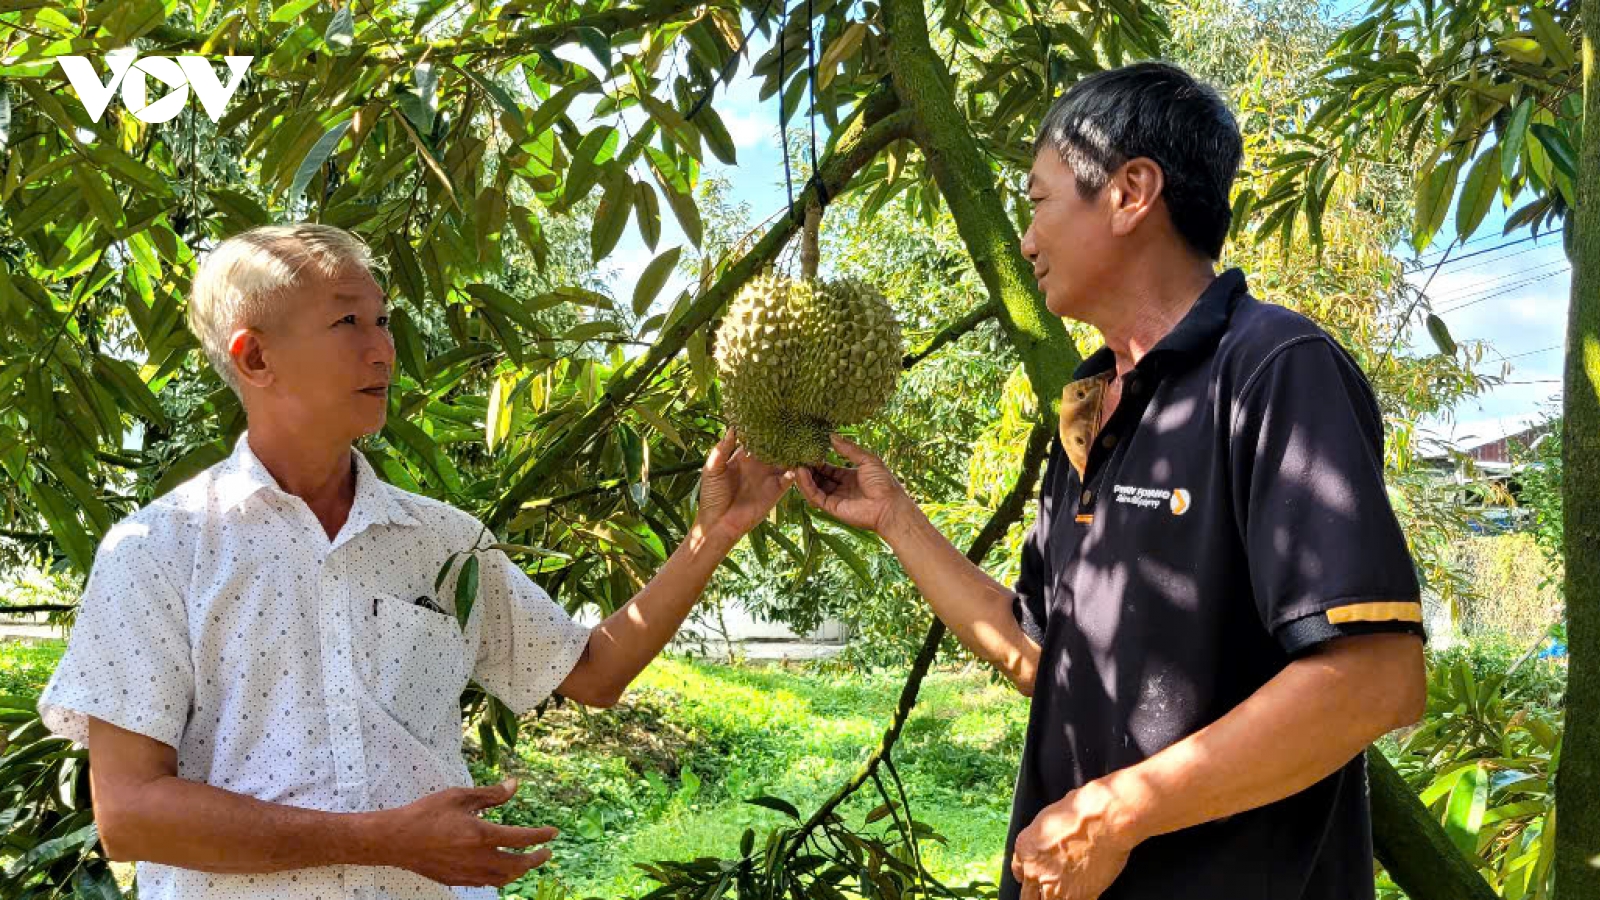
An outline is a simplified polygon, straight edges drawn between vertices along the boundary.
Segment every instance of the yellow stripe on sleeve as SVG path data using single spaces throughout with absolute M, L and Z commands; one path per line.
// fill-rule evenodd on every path
M 1413 601 L 1404 602 L 1377 602 L 1348 605 L 1327 610 L 1326 615 L 1329 622 L 1336 625 L 1340 624 L 1362 622 L 1397 621 L 1422 623 L 1422 604 Z

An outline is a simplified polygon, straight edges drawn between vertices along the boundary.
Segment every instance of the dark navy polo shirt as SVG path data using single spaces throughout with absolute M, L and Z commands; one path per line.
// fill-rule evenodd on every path
M 1013 610 L 1020 624 L 1042 648 L 1002 874 L 1002 900 L 1020 896 L 1009 863 L 1016 835 L 1045 807 L 1088 782 L 1148 758 L 1229 713 L 1300 655 L 1337 636 L 1385 631 L 1421 633 L 1420 586 L 1383 482 L 1382 414 L 1356 362 L 1321 328 L 1296 312 L 1252 299 L 1239 270 L 1215 278 L 1180 323 L 1125 376 L 1119 405 L 1103 430 L 1096 430 L 1104 392 L 1116 373 L 1107 348 L 1086 359 L 1063 395 L 1060 434 L 1052 441 L 1036 524 L 1025 542 Z M 1136 848 L 1104 900 L 1354 900 L 1373 897 L 1373 865 L 1364 757 L 1357 756 L 1338 772 L 1299 794 L 1261 808 L 1152 839 Z

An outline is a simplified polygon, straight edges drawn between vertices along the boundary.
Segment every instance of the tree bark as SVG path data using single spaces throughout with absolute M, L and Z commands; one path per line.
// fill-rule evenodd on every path
M 884 0 L 882 7 L 888 43 L 888 64 L 901 107 L 913 115 L 912 137 L 921 148 L 978 273 L 996 304 L 996 312 L 1038 396 L 1040 414 L 1052 422 L 1059 412 L 1060 393 L 1081 359 L 1059 318 L 1049 311 L 1035 284 L 1031 265 L 1021 256 L 1019 238 L 999 196 L 991 162 L 981 152 L 954 97 L 951 74 L 931 47 L 923 0 Z
M 1392 879 L 1414 900 L 1497 900 L 1497 894 L 1453 844 L 1434 818 L 1379 749 L 1369 748 L 1367 755 L 1375 853 Z
M 1563 548 L 1569 660 L 1565 731 L 1556 787 L 1557 809 L 1564 813 L 1556 830 L 1555 894 L 1563 900 L 1600 897 L 1600 757 L 1600 598 L 1600 0 L 1584 0 L 1581 8 L 1584 123 L 1578 171 L 1577 206 L 1566 226 L 1576 231 L 1569 244 L 1573 267 L 1566 345 L 1563 410 Z

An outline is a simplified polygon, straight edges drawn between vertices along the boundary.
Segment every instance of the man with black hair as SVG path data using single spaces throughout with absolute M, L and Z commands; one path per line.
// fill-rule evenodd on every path
M 1042 123 L 1028 184 L 1035 217 L 1021 243 L 1051 312 L 1095 325 L 1106 345 L 1083 363 L 1064 392 L 1035 524 L 1024 545 L 1019 579 L 1010 591 L 965 559 L 929 522 L 877 457 L 838 437 L 834 446 L 854 466 L 803 469 L 797 481 L 809 500 L 846 522 L 879 532 L 935 611 L 966 646 L 995 665 L 1032 699 L 1000 894 L 1006 900 L 1353 900 L 1374 894 L 1371 836 L 1363 750 L 1380 735 L 1419 719 L 1425 698 L 1419 589 L 1406 543 L 1385 493 L 1380 409 L 1357 363 L 1326 332 L 1295 312 L 1251 298 L 1240 270 L 1214 271 L 1230 226 L 1229 192 L 1243 152 L 1236 122 L 1219 95 L 1173 65 L 1142 63 L 1086 77 L 1055 103 Z

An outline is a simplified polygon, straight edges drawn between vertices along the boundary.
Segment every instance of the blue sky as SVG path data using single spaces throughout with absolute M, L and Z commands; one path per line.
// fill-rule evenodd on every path
M 1469 445 L 1519 431 L 1560 400 L 1565 326 L 1570 291 L 1570 273 L 1559 232 L 1545 232 L 1535 241 L 1525 228 L 1506 237 L 1500 236 L 1508 211 L 1496 203 L 1487 220 L 1465 245 L 1455 250 L 1438 272 L 1426 289 L 1430 302 L 1457 341 L 1480 340 L 1489 344 L 1478 370 L 1500 377 L 1504 369 L 1505 383 L 1455 408 L 1453 423 L 1436 423 L 1441 436 Z M 1407 277 L 1421 289 L 1454 234 L 1446 233 L 1421 257 L 1423 266 Z M 1425 350 L 1432 350 L 1430 339 L 1420 329 L 1414 340 Z
M 1428 286 L 1429 299 L 1458 342 L 1480 340 L 1490 343 L 1479 371 L 1505 376 L 1505 383 L 1455 408 L 1452 420 L 1432 423 L 1440 436 L 1469 444 L 1516 432 L 1559 399 L 1563 340 L 1570 281 L 1558 233 L 1497 250 L 1492 248 L 1528 236 L 1526 229 L 1507 237 L 1499 236 L 1508 211 L 1498 205 L 1465 247 L 1457 249 Z M 786 203 L 775 97 L 758 101 L 759 81 L 748 76 L 748 64 L 742 63 L 731 83 L 720 90 L 714 102 L 737 148 L 738 166 L 726 167 L 708 156 L 703 174 L 725 176 L 732 187 L 731 200 L 749 206 L 753 224 L 781 211 Z M 631 226 L 605 264 L 616 269 L 615 296 L 627 300 L 639 275 L 654 256 Z M 1447 226 L 1430 249 L 1421 255 L 1418 270 L 1409 277 L 1420 288 L 1454 235 Z M 688 243 L 663 203 L 663 232 L 657 251 Z M 583 50 L 568 44 L 557 53 L 583 65 L 593 65 Z M 756 35 L 747 60 L 759 59 L 771 43 Z M 658 302 L 669 301 L 686 283 L 677 277 L 661 293 Z M 1425 331 L 1417 329 L 1415 350 L 1431 352 L 1432 346 Z M 819 146 L 826 137 L 824 123 L 819 119 Z M 1410 259 L 1410 248 L 1397 248 L 1397 255 Z M 640 117 L 633 111 L 630 127 L 636 127 Z M 805 120 L 798 115 L 790 122 L 799 126 Z

